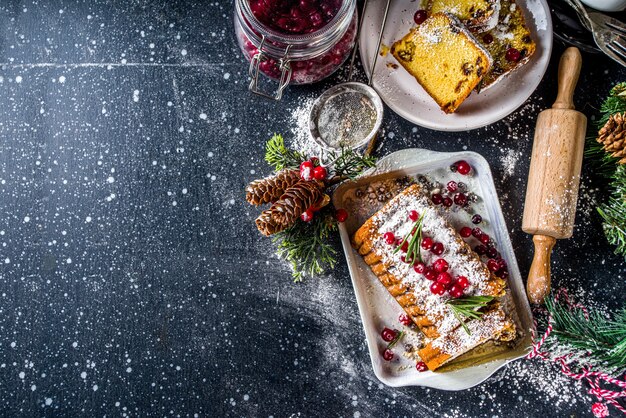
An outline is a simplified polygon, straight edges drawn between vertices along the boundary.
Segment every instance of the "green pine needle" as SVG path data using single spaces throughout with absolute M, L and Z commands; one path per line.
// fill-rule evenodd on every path
M 619 165 L 614 172 L 610 185 L 611 189 L 611 197 L 597 208 L 598 213 L 603 217 L 603 229 L 608 242 L 615 246 L 615 253 L 626 257 L 626 169 L 624 165 Z
M 334 152 L 329 153 L 329 159 L 333 161 L 333 167 L 336 176 L 352 179 L 356 178 L 359 175 L 366 169 L 375 166 L 376 160 L 374 157 L 368 156 L 362 156 L 352 149 L 346 148 L 342 148 L 338 155 Z
M 274 134 L 266 144 L 266 149 L 265 160 L 274 167 L 275 171 L 279 171 L 287 168 L 292 169 L 298 168 L 301 163 L 306 160 L 305 155 L 297 151 L 291 150 L 286 147 L 282 135 L 278 134 Z
M 337 225 L 329 208 L 316 213 L 311 223 L 298 221 L 293 226 L 275 235 L 273 241 L 279 243 L 277 253 L 291 264 L 293 271 L 294 282 L 302 281 L 304 277 L 322 274 L 328 268 L 333 268 L 337 262 L 336 251 L 330 241 L 331 234 L 337 230 Z
M 614 158 L 603 149 L 603 145 L 597 142 L 598 131 L 603 127 L 611 116 L 617 113 L 622 113 L 626 112 L 626 83 L 618 83 L 612 90 L 601 106 L 600 111 L 601 115 L 595 124 L 591 124 L 586 141 L 585 157 L 593 162 L 596 166 L 598 172 L 606 177 L 610 177 L 614 174 L 618 159 Z
M 553 296 L 546 298 L 546 307 L 552 318 L 553 329 L 543 346 L 548 352 L 552 352 L 555 356 L 569 354 L 568 362 L 575 362 L 582 367 L 590 367 L 597 371 L 603 371 L 609 374 L 616 376 L 626 371 L 626 306 L 609 318 L 595 310 L 590 310 L 587 318 L 583 309 L 575 308 L 570 308 L 567 304 L 556 301 Z M 547 324 L 544 317 L 543 322 L 544 329 Z
M 597 133 L 606 123 L 613 114 L 626 112 L 626 83 L 619 83 L 611 90 L 609 95 L 603 103 L 600 110 L 601 114 L 597 122 L 590 128 L 584 156 L 597 166 L 595 171 L 609 179 L 609 186 L 611 190 L 611 196 L 596 209 L 603 220 L 603 230 L 609 243 L 615 246 L 615 253 L 626 257 L 626 172 L 624 165 L 618 164 L 618 159 L 612 156 L 603 149 L 603 145 L 597 142 Z

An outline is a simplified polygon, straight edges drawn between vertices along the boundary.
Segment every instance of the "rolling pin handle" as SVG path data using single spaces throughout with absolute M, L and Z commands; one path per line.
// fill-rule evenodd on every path
M 546 296 L 549 294 L 551 285 L 550 270 L 550 258 L 552 249 L 556 242 L 554 237 L 542 235 L 535 235 L 533 239 L 535 250 L 534 258 L 529 272 L 527 284 L 527 294 L 530 302 L 534 304 L 542 304 Z
M 558 91 L 557 98 L 552 107 L 554 109 L 574 109 L 573 97 L 575 88 L 579 77 L 582 63 L 582 58 L 579 50 L 574 47 L 569 47 L 563 54 L 559 62 L 558 77 Z

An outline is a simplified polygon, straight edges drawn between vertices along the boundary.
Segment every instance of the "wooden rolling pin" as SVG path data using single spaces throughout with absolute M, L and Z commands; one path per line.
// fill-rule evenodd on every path
M 541 304 L 550 291 L 550 254 L 557 239 L 571 238 L 573 232 L 587 121 L 585 116 L 574 109 L 573 96 L 580 72 L 582 61 L 578 48 L 570 47 L 565 51 L 560 60 L 558 74 L 558 96 L 552 107 L 540 113 L 536 125 L 524 210 L 522 228 L 526 232 L 533 235 L 535 254 L 529 273 L 527 284 L 527 294 L 531 303 Z

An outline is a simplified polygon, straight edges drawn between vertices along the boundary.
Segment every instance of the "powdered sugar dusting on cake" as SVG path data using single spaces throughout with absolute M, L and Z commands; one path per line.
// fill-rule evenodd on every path
M 387 211 L 377 213 L 372 220 L 375 231 L 371 231 L 377 237 L 373 245 L 383 264 L 394 276 L 402 279 L 402 283 L 410 288 L 419 306 L 423 306 L 427 317 L 437 328 L 440 334 L 446 334 L 461 326 L 447 304 L 448 297 L 433 294 L 430 290 L 430 281 L 416 271 L 409 264 L 401 261 L 403 253 L 395 250 L 397 246 L 387 244 L 382 236 L 387 232 L 393 232 L 396 237 L 405 237 L 412 229 L 415 223 L 408 218 L 408 212 L 413 209 L 424 216 L 422 229 L 423 234 L 444 245 L 444 254 L 438 256 L 426 251 L 421 251 L 422 260 L 429 266 L 438 258 L 445 258 L 449 265 L 449 272 L 454 276 L 462 275 L 468 278 L 470 286 L 466 291 L 466 295 L 483 295 L 493 293 L 492 277 L 486 268 L 451 227 L 443 215 L 433 206 L 425 195 L 419 195 L 403 193 L 388 202 Z M 411 187 L 420 188 L 415 185 Z

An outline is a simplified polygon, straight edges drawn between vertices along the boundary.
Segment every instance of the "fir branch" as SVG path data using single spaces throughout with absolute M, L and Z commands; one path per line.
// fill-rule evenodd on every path
M 266 143 L 266 150 L 265 159 L 270 165 L 274 166 L 275 171 L 279 171 L 287 168 L 292 169 L 297 169 L 302 162 L 306 160 L 306 156 L 297 151 L 291 150 L 286 147 L 282 135 L 278 134 L 274 134 Z
M 361 156 L 354 150 L 347 148 L 342 148 L 338 155 L 334 152 L 329 153 L 329 158 L 334 161 L 332 163 L 334 170 L 335 176 L 346 179 L 353 179 L 360 175 L 364 170 L 375 166 L 376 160 L 374 157 L 368 156 Z
M 586 144 L 584 152 L 584 156 L 594 164 L 595 168 L 594 172 L 598 173 L 604 177 L 609 178 L 614 175 L 617 165 L 618 159 L 612 156 L 604 150 L 603 145 L 597 141 L 597 130 L 596 130 L 586 137 Z
M 597 208 L 598 213 L 603 217 L 603 230 L 607 239 L 612 245 L 616 246 L 615 253 L 626 257 L 626 167 L 623 165 L 618 165 L 612 177 L 611 186 L 611 197 L 604 203 Z
M 474 319 L 481 319 L 484 312 L 478 310 L 488 305 L 492 301 L 495 299 L 491 296 L 467 296 L 462 298 L 450 299 L 446 303 L 451 309 L 454 315 L 468 335 L 472 335 L 465 322 L 465 318 Z
M 328 268 L 332 268 L 336 263 L 336 251 L 329 241 L 332 232 L 337 231 L 337 225 L 329 209 L 324 209 L 316 214 L 312 221 L 307 223 L 299 220 L 291 227 L 277 234 L 273 237 L 274 242 L 279 242 L 277 254 L 291 264 L 293 271 L 294 282 L 302 281 L 305 276 L 312 276 L 321 274 Z
M 604 150 L 603 145 L 597 141 L 598 132 L 606 123 L 613 114 L 626 112 L 626 83 L 620 83 L 612 88 L 609 95 L 602 104 L 600 110 L 600 116 L 594 124 L 590 124 L 587 139 L 586 137 L 585 157 L 593 162 L 596 166 L 599 173 L 606 177 L 610 177 L 614 174 L 618 159 L 612 156 Z
M 622 374 L 626 369 L 626 307 L 617 313 L 612 318 L 608 318 L 595 309 L 587 313 L 580 308 L 570 306 L 566 303 L 561 303 L 552 296 L 546 299 L 546 308 L 552 318 L 551 322 L 553 329 L 544 343 L 543 347 L 557 356 L 566 355 L 568 363 L 576 363 L 581 367 L 588 367 L 614 375 Z M 542 326 L 547 327 L 547 319 L 543 318 Z

